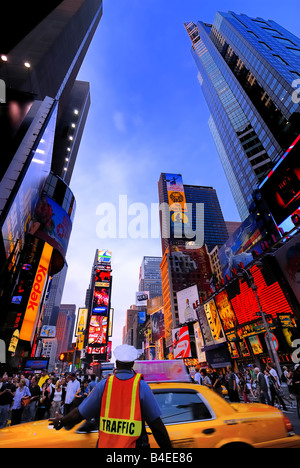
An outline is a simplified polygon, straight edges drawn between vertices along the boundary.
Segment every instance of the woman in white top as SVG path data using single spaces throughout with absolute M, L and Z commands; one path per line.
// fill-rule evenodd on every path
M 50 418 L 55 418 L 56 412 L 60 414 L 62 414 L 61 410 L 63 403 L 64 405 L 65 394 L 65 390 L 62 386 L 62 384 L 60 380 L 58 380 L 55 386 L 52 391 L 50 398 L 51 403 L 50 414 Z

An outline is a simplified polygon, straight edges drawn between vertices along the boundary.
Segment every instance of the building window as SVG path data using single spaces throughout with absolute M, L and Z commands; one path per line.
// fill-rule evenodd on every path
M 283 58 L 278 55 L 273 54 L 273 56 L 279 60 L 280 62 L 286 65 L 289 65 Z

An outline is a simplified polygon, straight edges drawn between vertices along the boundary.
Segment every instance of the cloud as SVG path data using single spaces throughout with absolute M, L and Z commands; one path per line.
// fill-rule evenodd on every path
M 123 113 L 119 111 L 115 111 L 113 115 L 113 121 L 115 126 L 118 131 L 122 133 L 126 133 L 127 131 L 124 115 Z

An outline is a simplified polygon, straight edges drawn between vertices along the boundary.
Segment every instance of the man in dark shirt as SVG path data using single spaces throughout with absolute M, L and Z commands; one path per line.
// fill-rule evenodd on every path
M 6 426 L 10 407 L 13 401 L 14 395 L 16 391 L 16 387 L 12 382 L 12 375 L 8 376 L 8 381 L 4 384 L 0 390 L 0 429 L 4 428 Z

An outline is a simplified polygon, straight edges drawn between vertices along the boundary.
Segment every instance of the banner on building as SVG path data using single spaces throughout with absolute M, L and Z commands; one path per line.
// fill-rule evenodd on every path
M 187 326 L 185 327 L 178 328 L 172 330 L 173 346 L 173 354 L 175 359 L 180 358 L 186 358 L 191 357 L 191 350 L 189 334 L 189 330 Z

